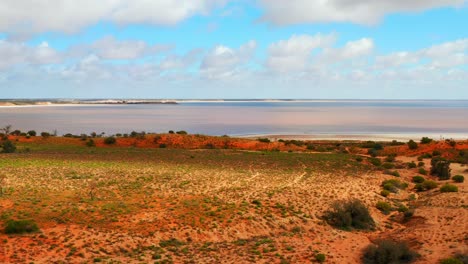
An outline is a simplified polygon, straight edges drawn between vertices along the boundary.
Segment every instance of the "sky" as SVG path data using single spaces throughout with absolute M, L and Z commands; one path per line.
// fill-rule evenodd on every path
M 293 0 L 182 0 L 0 0 L 0 98 L 157 98 L 202 99 L 227 98 L 232 99 L 255 98 L 331 99 L 468 99 L 468 0 Z

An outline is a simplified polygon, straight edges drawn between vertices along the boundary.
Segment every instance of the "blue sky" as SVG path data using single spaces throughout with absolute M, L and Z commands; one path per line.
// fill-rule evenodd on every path
M 391 99 L 468 99 L 468 2 L 463 0 L 418 0 L 410 1 L 388 0 L 332 0 L 328 1 L 292 0 L 288 1 L 276 0 L 194 0 L 190 1 L 162 0 L 158 1 L 92 0 L 51 0 L 47 1 L 1 0 L 0 6 L 0 88 L 3 98 L 336 98 Z

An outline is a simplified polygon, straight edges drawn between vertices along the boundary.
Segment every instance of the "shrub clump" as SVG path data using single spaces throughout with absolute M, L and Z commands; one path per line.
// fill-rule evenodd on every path
M 413 160 L 411 163 L 410 161 L 407 165 L 409 169 L 416 168 L 417 166 L 415 162 Z
M 372 229 L 375 227 L 375 223 L 369 212 L 368 208 L 359 200 L 355 199 L 348 200 L 342 201 L 337 201 L 332 205 L 332 209 L 325 213 L 324 217 L 329 224 L 335 227 L 347 230 L 354 229 Z
M 414 176 L 412 179 L 413 183 L 423 183 L 425 181 L 424 177 L 420 176 Z
M 386 180 L 382 182 L 381 187 L 382 185 L 383 189 L 397 194 L 398 190 L 407 188 L 408 186 L 409 185 L 405 183 L 395 179 L 389 179 L 391 180 Z
M 270 143 L 271 142 L 270 139 L 266 138 L 258 138 L 258 141 L 264 143 Z
M 417 191 L 424 191 L 433 189 L 437 188 L 438 185 L 437 182 L 429 180 L 425 180 L 423 183 L 419 183 L 415 185 L 416 192 Z
M 406 244 L 402 242 L 396 242 L 389 240 L 380 240 L 375 243 L 368 246 L 364 251 L 363 255 L 362 260 L 364 264 L 388 264 L 407 263 L 411 263 L 417 259 L 418 254 L 410 249 Z
M 86 146 L 91 147 L 95 147 L 96 145 L 94 140 L 93 139 L 89 139 L 86 143 Z
M 421 144 L 428 144 L 432 142 L 434 140 L 428 137 L 422 137 L 421 142 Z
M 391 204 L 387 203 L 389 202 L 380 201 L 378 203 L 377 201 L 376 208 L 379 210 L 385 214 L 386 214 L 390 213 L 393 209 L 391 205 Z
M 458 187 L 454 185 L 448 184 L 446 184 L 444 185 L 440 188 L 441 193 L 442 192 L 458 192 Z
M 443 259 L 438 263 L 443 264 L 463 264 L 465 263 L 461 260 L 457 258 L 451 257 L 449 258 Z
M 0 146 L 2 149 L 1 153 L 14 153 L 16 151 L 16 147 L 14 143 L 13 142 L 9 140 L 5 140 L 1 146 L 0 144 Z
M 114 137 L 107 137 L 106 139 L 105 137 L 104 143 L 108 145 L 115 144 L 116 142 L 116 138 Z
M 440 180 L 445 180 L 450 179 L 451 172 L 450 165 L 450 161 L 440 157 L 436 157 L 431 159 L 431 175 L 436 175 L 438 176 Z
M 36 223 L 32 220 L 10 220 L 6 222 L 5 233 L 8 234 L 16 234 L 31 233 L 39 231 L 39 229 Z
M 370 158 L 369 160 L 371 164 L 373 164 L 375 166 L 381 166 L 382 163 L 380 159 L 376 158 Z
M 316 254 L 315 257 L 316 261 L 320 263 L 324 263 L 326 259 L 326 255 L 322 253 L 318 253 L 320 254 Z
M 384 197 L 388 197 L 386 196 L 390 195 L 390 191 L 386 190 L 382 190 L 380 194 Z
M 462 175 L 456 175 L 452 177 L 452 180 L 455 182 L 459 183 L 463 183 L 464 181 L 464 176 Z
M 418 148 L 418 145 L 414 140 L 410 140 L 407 144 L 410 150 L 413 150 Z

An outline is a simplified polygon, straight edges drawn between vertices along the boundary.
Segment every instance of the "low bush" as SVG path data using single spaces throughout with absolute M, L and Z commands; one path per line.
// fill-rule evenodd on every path
M 86 143 L 86 146 L 91 147 L 95 147 L 96 145 L 93 139 L 89 139 Z
M 355 160 L 358 162 L 362 162 L 363 160 L 363 158 L 359 156 L 358 157 L 357 156 Z
M 395 165 L 392 163 L 386 162 L 382 164 L 382 167 L 385 169 L 391 169 L 395 168 Z
M 420 161 L 418 163 L 418 167 L 422 167 L 426 164 L 424 162 Z
M 410 140 L 407 144 L 410 150 L 414 150 L 418 148 L 418 144 L 413 140 Z
M 425 180 L 423 183 L 419 183 L 415 185 L 415 190 L 418 191 L 424 191 L 433 189 L 437 188 L 438 185 L 437 182 L 429 180 Z
M 414 161 L 412 162 L 407 163 L 408 168 L 410 169 L 415 168 L 417 167 L 416 163 Z
M 32 130 L 31 130 L 26 133 L 31 136 L 36 136 L 37 135 L 36 131 Z
M 389 155 L 385 158 L 386 163 L 387 162 L 394 162 L 396 159 L 395 160 L 396 156 L 395 154 L 391 154 Z
M 258 138 L 258 141 L 264 143 L 270 143 L 271 142 L 270 139 L 266 138 Z
M 382 164 L 380 159 L 376 158 L 371 158 L 370 157 L 369 162 L 375 166 L 381 166 L 381 164 Z
M 423 183 L 425 181 L 424 177 L 420 176 L 414 176 L 412 179 L 413 183 Z
M 32 220 L 10 220 L 6 222 L 5 233 L 8 234 L 16 234 L 31 233 L 39 231 L 39 229 L 36 223 Z
M 327 211 L 324 215 L 324 219 L 331 225 L 335 227 L 347 230 L 354 229 L 372 229 L 375 227 L 375 223 L 371 216 L 367 207 L 360 201 L 356 199 L 351 199 L 343 201 L 336 201 L 332 206 L 331 210 Z
M 319 253 L 315 255 L 315 260 L 320 263 L 324 263 L 326 259 L 326 255 L 321 253 Z
M 444 185 L 440 188 L 441 193 L 442 192 L 458 192 L 458 187 L 454 185 L 448 184 L 446 184 Z
M 397 194 L 398 190 L 407 188 L 408 186 L 409 185 L 405 183 L 395 179 L 389 179 L 391 180 L 386 180 L 382 182 L 381 186 L 386 190 Z
M 423 168 L 420 168 L 418 171 L 418 173 L 423 175 L 427 175 L 427 171 Z
M 433 139 L 426 137 L 422 137 L 421 142 L 420 140 L 421 144 L 428 144 L 432 142 L 433 140 Z
M 449 258 L 443 259 L 438 263 L 443 264 L 464 264 L 464 262 L 459 259 L 451 257 Z
M 104 144 L 111 145 L 116 143 L 116 138 L 111 136 L 112 137 L 108 137 L 104 139 Z
M 15 144 L 11 141 L 9 140 L 5 140 L 0 146 L 2 149 L 1 153 L 12 153 L 16 152 L 16 148 Z
M 181 131 L 177 131 L 176 134 L 183 135 L 187 135 L 188 133 L 186 131 L 182 130 Z
M 364 251 L 362 258 L 363 264 L 391 264 L 406 263 L 410 263 L 414 262 L 418 258 L 418 254 L 409 248 L 406 243 L 401 242 L 397 242 L 389 240 L 380 240 L 375 243 L 368 246 Z
M 387 175 L 391 175 L 396 177 L 400 177 L 400 175 L 398 171 L 395 171 L 385 170 L 383 173 Z
M 380 201 L 378 203 L 377 201 L 376 208 L 379 210 L 385 214 L 386 214 L 390 213 L 393 209 L 391 205 L 391 204 L 387 203 L 389 202 Z
M 462 175 L 456 175 L 452 177 L 452 180 L 455 182 L 459 183 L 463 183 L 464 181 L 464 176 Z
M 438 176 L 440 180 L 445 180 L 450 179 L 451 173 L 450 165 L 450 161 L 440 157 L 436 157 L 431 159 L 431 175 L 436 175 Z
M 44 138 L 46 138 L 50 137 L 50 133 L 46 132 L 41 132 L 41 136 Z
M 386 190 L 382 190 L 380 194 L 384 197 L 387 197 L 390 193 L 390 191 Z
M 442 155 L 441 151 L 437 150 L 434 150 L 432 154 L 433 158 L 435 156 L 441 156 Z

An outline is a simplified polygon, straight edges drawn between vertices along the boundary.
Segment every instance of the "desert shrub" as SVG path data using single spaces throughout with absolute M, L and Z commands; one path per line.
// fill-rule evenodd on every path
M 435 156 L 441 156 L 442 155 L 441 151 L 437 150 L 434 150 L 432 154 L 433 158 Z
M 108 137 L 104 139 L 104 144 L 111 145 L 111 144 L 115 144 L 116 142 L 116 138 L 111 136 L 112 137 Z
M 375 223 L 371 216 L 367 207 L 360 201 L 356 199 L 351 199 L 343 201 L 336 201 L 332 206 L 331 210 L 325 212 L 324 217 L 327 222 L 331 225 L 335 227 L 347 230 L 352 229 L 372 229 L 375 227 Z
M 387 175 L 391 175 L 396 177 L 400 177 L 400 175 L 398 171 L 395 171 L 385 170 L 383 173 Z
M 425 190 L 425 189 L 422 183 L 419 183 L 415 185 L 414 189 L 418 192 L 426 191 Z
M 397 210 L 399 212 L 403 213 L 409 210 L 409 208 L 402 204 L 399 204 Z
M 35 130 L 31 130 L 26 133 L 31 136 L 36 136 L 37 134 Z
M 392 163 L 386 162 L 382 164 L 382 167 L 385 169 L 391 169 L 395 168 L 395 165 Z
M 375 166 L 381 166 L 382 163 L 380 159 L 376 158 L 370 158 L 369 160 L 371 164 L 373 164 Z
M 10 220 L 6 222 L 5 233 L 8 234 L 14 234 L 31 233 L 39 231 L 39 229 L 36 223 L 32 220 Z
M 364 143 L 361 146 L 362 148 L 366 148 L 378 150 L 382 150 L 383 149 L 383 145 L 379 143 L 377 143 L 373 141 L 368 141 Z
M 96 145 L 93 139 L 89 139 L 86 143 L 86 146 L 91 147 L 95 147 Z
M 416 168 L 417 166 L 415 162 L 413 161 L 408 163 L 407 164 L 407 165 L 409 169 Z
M 271 142 L 270 139 L 266 138 L 258 138 L 258 141 L 264 143 L 270 143 Z
M 174 134 L 174 131 L 173 130 L 169 130 L 168 133 L 170 134 Z
M 421 160 L 423 159 L 432 158 L 432 154 L 428 153 L 425 153 L 423 154 L 418 157 L 422 159 Z
M 405 243 L 401 242 L 396 242 L 389 240 L 380 240 L 375 243 L 368 246 L 364 251 L 363 255 L 362 260 L 364 264 L 389 264 L 410 263 L 416 260 L 418 254 L 410 249 Z
M 409 148 L 409 149 L 413 150 L 418 148 L 418 144 L 413 140 L 410 140 L 407 144 Z
M 186 131 L 182 130 L 181 131 L 177 131 L 176 134 L 183 135 L 187 135 L 188 133 Z
M 165 148 L 168 146 L 166 144 L 162 143 L 160 145 L 159 143 L 159 148 Z
M 386 190 L 382 190 L 380 194 L 384 197 L 387 197 L 390 193 L 390 191 Z
M 465 264 L 460 259 L 451 257 L 449 258 L 443 259 L 438 263 L 443 264 Z
M 419 168 L 418 173 L 423 175 L 427 175 L 427 171 L 423 168 Z
M 375 149 L 368 149 L 368 150 L 367 154 L 373 157 L 377 157 L 379 155 L 379 151 Z
M 376 208 L 385 214 L 387 214 L 391 212 L 393 208 L 392 208 L 391 204 L 387 203 L 389 202 L 380 201 L 378 203 L 377 201 Z
M 17 136 L 21 135 L 21 131 L 19 130 L 15 130 L 13 131 L 9 134 L 16 136 Z
M 6 140 L 1 144 L 2 149 L 1 153 L 12 153 L 16 152 L 16 148 L 15 144 L 11 141 L 10 140 Z
M 437 184 L 438 186 L 437 182 L 429 180 L 427 180 L 422 183 L 424 188 L 427 190 L 429 190 L 437 188 Z
M 443 158 L 439 157 L 434 157 L 436 158 L 432 158 L 431 163 L 431 172 L 430 170 L 431 175 L 436 175 L 438 176 L 440 180 L 445 180 L 450 179 L 450 173 L 451 175 L 450 163 L 449 161 Z
M 396 141 L 398 140 L 391 140 L 393 141 L 389 144 L 392 146 L 396 146 L 405 145 L 405 143 L 401 142 Z
M 419 161 L 417 165 L 419 166 L 417 167 L 422 167 L 426 164 L 424 162 L 420 161 Z
M 358 162 L 362 162 L 363 160 L 363 158 L 359 156 L 358 157 L 357 156 L 355 160 Z
M 455 182 L 459 183 L 463 183 L 464 181 L 464 176 L 462 175 L 456 175 L 452 177 L 452 180 Z
M 396 157 L 396 154 L 391 154 L 389 155 L 385 158 L 386 163 L 387 162 L 394 162 Z
M 442 192 L 458 192 L 458 187 L 454 185 L 448 184 L 446 184 L 444 185 L 440 188 L 441 193 Z
M 50 133 L 46 132 L 41 132 L 41 136 L 44 138 L 46 138 L 50 137 Z
M 423 183 L 425 181 L 424 177 L 420 176 L 414 176 L 412 179 L 413 183 Z
M 319 253 L 315 255 L 315 260 L 320 263 L 324 263 L 326 259 L 326 255 L 322 253 Z
M 420 140 L 421 144 L 428 144 L 432 142 L 433 140 L 433 139 L 426 137 L 422 137 L 421 142 Z
M 405 183 L 395 179 L 389 179 L 391 180 L 387 180 L 383 181 L 381 185 L 384 189 L 385 190 L 395 193 L 397 193 L 399 189 L 403 189 L 407 188 L 408 185 Z

